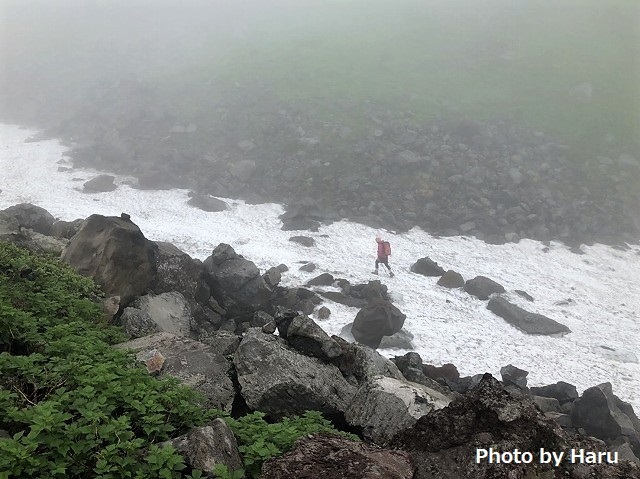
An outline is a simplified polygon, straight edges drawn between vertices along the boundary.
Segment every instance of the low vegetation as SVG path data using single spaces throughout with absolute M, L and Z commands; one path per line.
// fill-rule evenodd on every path
M 298 437 L 314 432 L 336 432 L 331 423 L 315 412 L 269 424 L 259 412 L 236 419 L 217 411 L 202 409 L 200 395 L 171 379 L 157 380 L 135 365 L 131 354 L 110 346 L 125 339 L 119 329 L 104 323 L 99 302 L 100 292 L 91 280 L 80 276 L 54 258 L 35 255 L 8 243 L 0 243 L 0 429 L 6 434 L 0 434 L 0 479 L 19 478 L 94 478 L 109 479 L 132 478 L 202 478 L 201 472 L 189 469 L 173 447 L 164 447 L 160 444 L 218 416 L 223 417 L 236 435 L 248 477 L 258 477 L 263 461 L 288 451 Z M 229 479 L 245 477 L 245 471 L 230 471 L 220 465 L 217 470 L 218 477 Z

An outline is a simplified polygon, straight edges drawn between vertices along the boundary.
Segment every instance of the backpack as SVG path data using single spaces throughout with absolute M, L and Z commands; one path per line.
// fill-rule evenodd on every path
M 387 241 L 385 241 L 383 242 L 384 252 L 386 256 L 390 256 L 391 254 L 391 247 L 389 242 Z

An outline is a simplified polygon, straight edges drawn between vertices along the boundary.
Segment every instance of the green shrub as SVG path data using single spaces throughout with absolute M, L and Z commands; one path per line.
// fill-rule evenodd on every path
M 0 428 L 9 432 L 10 438 L 0 439 L 0 479 L 17 478 L 182 478 L 186 469 L 182 458 L 172 447 L 160 447 L 158 443 L 186 432 L 191 427 L 205 423 L 212 416 L 200 407 L 201 396 L 172 379 L 159 381 L 134 364 L 132 354 L 110 347 L 124 338 L 119 329 L 102 323 L 98 289 L 89 279 L 83 278 L 53 258 L 38 256 L 9 244 L 0 243 Z

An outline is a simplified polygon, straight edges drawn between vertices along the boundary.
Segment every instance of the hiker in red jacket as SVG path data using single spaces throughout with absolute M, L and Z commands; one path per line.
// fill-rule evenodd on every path
M 391 250 L 390 243 L 386 241 L 379 237 L 376 237 L 377 247 L 377 258 L 375 262 L 375 269 L 372 273 L 378 275 L 378 268 L 380 263 L 384 264 L 388 270 L 390 277 L 394 277 L 394 273 L 392 272 L 390 267 L 388 263 L 388 258 L 391 254 Z

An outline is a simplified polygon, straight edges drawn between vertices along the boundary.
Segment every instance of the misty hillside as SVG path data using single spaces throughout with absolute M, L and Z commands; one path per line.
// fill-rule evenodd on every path
M 559 238 L 571 243 L 631 241 L 637 237 L 640 176 L 640 58 L 639 4 L 629 1 L 336 1 L 287 1 L 93 2 L 87 3 L 2 0 L 1 65 L 1 120 L 48 128 L 50 134 L 77 142 L 76 163 L 137 176 L 143 187 L 185 187 L 200 193 L 290 204 L 306 201 L 317 205 L 330 215 L 405 231 L 416 225 L 442 235 L 469 233 L 494 243 L 525 237 L 544 240 Z

